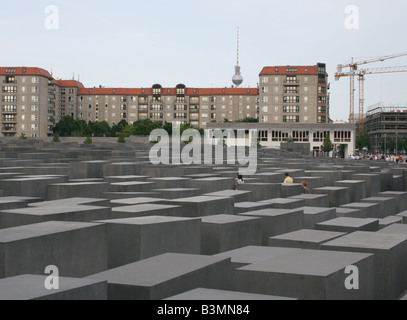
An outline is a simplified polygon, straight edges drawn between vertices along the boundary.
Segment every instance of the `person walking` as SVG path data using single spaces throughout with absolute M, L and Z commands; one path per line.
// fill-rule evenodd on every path
M 285 173 L 285 177 L 286 177 L 284 181 L 285 184 L 293 184 L 294 182 L 295 181 L 291 178 L 289 173 L 287 173 L 289 172 Z
M 310 194 L 310 189 L 309 191 L 308 185 L 306 181 L 304 181 L 302 182 L 303 190 L 303 194 Z

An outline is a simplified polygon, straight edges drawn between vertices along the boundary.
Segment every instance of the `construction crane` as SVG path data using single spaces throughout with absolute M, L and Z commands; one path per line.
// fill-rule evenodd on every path
M 350 123 L 355 123 L 355 76 L 359 75 L 358 70 L 359 66 L 377 62 L 382 62 L 387 60 L 405 56 L 407 55 L 407 52 L 391 55 L 354 62 L 354 57 L 349 64 L 341 65 L 343 64 L 338 65 L 337 69 L 337 73 L 335 75 L 335 80 L 337 81 L 344 77 L 350 77 Z M 359 123 L 360 126 L 364 124 L 364 121 L 360 119 L 363 116 L 361 108 L 364 109 L 363 105 L 364 103 L 364 97 L 361 99 L 359 99 Z M 364 95 L 364 76 L 363 79 L 359 77 L 360 82 L 359 85 L 359 91 L 363 90 Z M 389 71 L 387 72 L 376 72 L 379 73 L 402 72 L 405 71 Z M 348 68 L 351 70 L 348 72 L 343 72 L 343 68 Z M 373 74 L 372 72 L 368 74 Z M 360 133 L 363 132 L 359 130 Z

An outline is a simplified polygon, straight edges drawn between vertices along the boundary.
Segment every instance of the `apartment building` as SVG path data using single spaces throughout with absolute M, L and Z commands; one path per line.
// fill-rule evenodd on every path
M 280 66 L 264 67 L 260 74 L 259 93 L 259 119 L 261 123 L 329 123 L 329 88 L 328 77 L 325 64 L 319 63 L 314 66 Z
M 23 133 L 30 137 L 42 137 L 51 136 L 54 125 L 65 116 L 89 122 L 106 121 L 111 125 L 116 124 L 123 120 L 132 123 L 138 120 L 148 119 L 161 123 L 169 122 L 178 124 L 189 123 L 196 128 L 206 128 L 209 123 L 233 122 L 245 118 L 259 118 L 259 123 L 304 123 L 308 124 L 329 122 L 329 110 L 328 77 L 325 64 L 317 64 L 316 66 L 300 67 L 264 67 L 260 74 L 259 88 L 190 88 L 183 84 L 170 88 L 156 84 L 148 88 L 86 88 L 77 80 L 55 80 L 48 71 L 38 68 L 17 67 L 0 68 L 0 80 L 2 85 L 1 96 L 2 111 L 1 136 L 19 136 Z
M 48 71 L 37 68 L 32 68 L 21 67 L 17 68 L 0 68 L 0 82 L 2 86 L 0 94 L 1 96 L 1 136 L 15 136 L 24 133 L 30 137 L 45 137 L 52 134 L 52 130 L 55 123 L 56 89 L 53 78 Z

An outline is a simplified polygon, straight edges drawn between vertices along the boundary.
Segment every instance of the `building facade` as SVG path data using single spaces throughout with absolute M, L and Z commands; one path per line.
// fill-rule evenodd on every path
M 222 130 L 232 130 L 233 134 L 227 135 L 232 138 L 227 144 L 233 147 L 233 137 L 238 137 L 237 130 L 246 130 L 245 139 L 250 141 L 254 138 L 258 137 L 262 147 L 269 148 L 280 149 L 281 143 L 290 142 L 302 144 L 310 144 L 309 154 L 316 156 L 322 153 L 322 148 L 325 138 L 328 134 L 337 151 L 342 144 L 345 150 L 345 158 L 355 153 L 354 146 L 356 138 L 355 131 L 355 125 L 347 123 L 303 124 L 294 123 L 288 124 L 270 124 L 262 123 L 256 124 L 234 123 L 230 124 L 226 123 L 221 124 L 217 123 L 212 123 L 208 125 L 207 139 L 213 137 L 213 130 L 219 129 Z M 247 146 L 247 141 L 239 141 L 236 139 L 236 144 L 241 145 L 245 143 Z M 216 140 L 211 143 L 217 144 Z
M 329 123 L 329 89 L 328 76 L 326 72 L 326 65 L 320 63 L 314 66 L 282 66 L 264 67 L 260 74 L 259 95 L 259 108 L 260 116 L 259 118 L 261 123 Z
M 91 122 L 99 122 L 106 121 L 111 126 L 124 120 L 131 124 L 138 120 L 149 119 L 162 124 L 166 122 L 182 124 L 189 123 L 195 128 L 206 128 L 209 123 L 233 122 L 247 118 L 259 119 L 260 123 L 327 123 L 329 119 L 329 106 L 328 83 L 325 65 L 320 64 L 310 67 L 265 67 L 260 74 L 260 88 L 189 88 L 182 83 L 170 89 L 157 84 L 149 88 L 85 88 L 81 82 L 73 80 L 55 80 L 48 71 L 38 68 L 16 67 L 0 68 L 1 95 L 2 113 L 1 136 L 19 136 L 23 133 L 29 137 L 43 137 L 52 136 L 55 124 L 65 116 L 71 116 L 75 119 Z
M 398 139 L 399 140 L 404 139 L 407 135 L 407 108 L 403 107 L 387 107 L 381 106 L 369 110 L 365 118 L 365 130 L 370 135 L 372 143 L 372 149 L 378 153 L 386 148 L 386 153 L 392 154 L 393 153 L 398 153 L 401 149 L 396 144 L 392 147 L 399 150 L 390 150 L 390 141 Z M 387 143 L 387 146 L 382 145 Z

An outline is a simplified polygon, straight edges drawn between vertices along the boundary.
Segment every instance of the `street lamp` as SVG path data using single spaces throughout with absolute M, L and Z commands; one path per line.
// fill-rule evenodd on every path
M 387 135 L 385 132 L 384 136 L 385 140 L 385 146 L 384 153 L 386 157 L 387 155 Z

